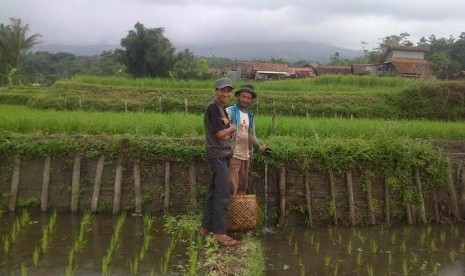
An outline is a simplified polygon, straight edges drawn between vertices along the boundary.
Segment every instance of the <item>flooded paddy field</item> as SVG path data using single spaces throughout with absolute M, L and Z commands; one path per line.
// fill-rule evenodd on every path
M 440 225 L 376 227 L 322 227 L 311 229 L 296 228 L 272 235 L 265 235 L 263 239 L 266 259 L 266 275 L 445 275 L 465 275 L 465 224 L 442 224 Z
M 244 265 L 237 263 L 224 270 L 213 273 L 200 263 L 208 263 L 205 254 L 205 239 L 197 235 L 195 230 L 198 225 L 198 217 L 184 223 L 190 230 L 184 231 L 173 226 L 176 221 L 160 217 L 124 215 L 100 215 L 84 213 L 53 212 L 23 211 L 13 213 L 2 213 L 0 220 L 0 275 L 221 275 L 242 275 L 234 266 Z M 290 227 L 281 231 L 256 231 L 263 246 L 263 269 L 261 273 L 265 275 L 465 275 L 465 224 L 441 224 L 418 226 L 335 227 L 295 228 Z M 231 249 L 220 248 L 222 255 L 235 254 Z M 238 238 L 245 236 L 237 233 Z M 244 238 L 243 243 L 249 242 Z

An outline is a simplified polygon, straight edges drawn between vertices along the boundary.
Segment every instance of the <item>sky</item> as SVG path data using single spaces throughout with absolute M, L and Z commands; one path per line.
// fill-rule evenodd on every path
M 170 0 L 0 0 L 0 23 L 7 24 L 10 17 L 20 18 L 25 24 L 29 24 L 30 34 L 38 33 L 42 35 L 42 44 L 81 45 L 118 45 L 138 21 L 148 28 L 164 27 L 164 35 L 175 45 L 209 45 L 248 42 L 263 42 L 267 43 L 289 41 L 298 42 L 305 41 L 322 43 L 339 47 L 357 50 L 362 50 L 362 42 L 367 42 L 365 49 L 370 50 L 377 46 L 380 39 L 390 35 L 410 34 L 410 40 L 415 43 L 422 37 L 428 37 L 433 34 L 438 38 L 451 36 L 458 38 L 461 32 L 465 32 L 465 0 L 389 0 L 326 0 L 320 1 L 298 0 Z

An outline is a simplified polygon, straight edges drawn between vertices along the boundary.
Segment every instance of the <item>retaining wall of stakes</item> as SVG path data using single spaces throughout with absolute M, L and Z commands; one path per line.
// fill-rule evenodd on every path
M 147 161 L 134 160 L 121 155 L 110 160 L 104 157 L 87 160 L 78 153 L 72 158 L 48 156 L 44 158 L 23 158 L 19 155 L 0 161 L 0 190 L 9 211 L 20 209 L 21 203 L 33 198 L 40 199 L 40 209 L 45 212 L 51 209 L 66 210 L 73 212 L 88 210 L 95 212 L 111 212 L 116 213 L 127 211 L 138 213 L 147 212 L 158 214 L 181 214 L 193 210 L 202 210 L 203 200 L 208 188 L 210 177 L 206 161 L 201 160 L 185 163 L 159 159 Z M 291 164 L 287 167 L 269 168 L 265 184 L 264 165 L 253 163 L 250 174 L 251 180 L 249 192 L 257 195 L 262 211 L 266 202 L 268 210 L 268 218 L 273 224 L 312 225 L 330 224 L 339 225 L 366 225 L 406 223 L 411 224 L 459 220 L 465 216 L 465 141 L 459 147 L 445 146 L 446 154 L 452 161 L 452 169 L 449 174 L 447 187 L 429 192 L 423 192 L 421 180 L 421 168 L 415 169 L 413 182 L 421 193 L 417 204 L 402 204 L 391 201 L 390 189 L 383 178 L 371 170 L 337 173 L 331 170 L 323 170 L 316 165 L 305 171 Z

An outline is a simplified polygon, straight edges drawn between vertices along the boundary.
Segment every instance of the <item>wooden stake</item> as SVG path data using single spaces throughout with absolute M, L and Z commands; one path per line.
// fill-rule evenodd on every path
M 311 202 L 310 180 L 310 176 L 308 171 L 305 171 L 304 179 L 305 193 L 306 199 L 306 203 L 308 218 L 308 225 L 312 227 L 313 227 L 313 220 Z
M 385 210 L 386 222 L 389 226 L 390 224 L 390 205 L 389 188 L 388 184 L 385 180 Z
M 95 175 L 94 186 L 92 197 L 91 208 L 91 212 L 96 212 L 98 208 L 98 204 L 100 191 L 100 188 L 102 180 L 105 158 L 104 156 L 101 156 L 98 161 Z
M 448 187 L 449 191 L 450 201 L 452 212 L 456 218 L 460 217 L 456 190 L 454 184 L 451 171 L 449 168 L 448 173 Z
M 338 224 L 337 215 L 336 201 L 335 182 L 335 176 L 333 171 L 330 167 L 329 170 L 329 174 L 330 190 L 331 204 L 333 208 L 333 219 L 334 225 L 336 225 Z
M 41 197 L 41 211 L 45 212 L 46 210 L 47 212 L 48 202 L 49 189 L 50 181 L 50 175 L 51 157 L 47 156 L 45 159 L 44 163 L 43 172 L 42 186 Z
M 461 198 L 463 209 L 464 214 L 465 212 L 465 168 L 463 167 L 461 167 Z
M 134 162 L 133 166 L 134 180 L 135 202 L 135 213 L 139 215 L 142 211 L 142 203 L 141 186 L 140 167 L 140 159 L 135 159 Z
M 190 204 L 192 209 L 195 210 L 197 209 L 197 197 L 196 178 L 196 170 L 195 161 L 191 161 L 189 165 L 189 188 L 190 200 Z
M 437 192 L 435 189 L 433 192 L 433 204 L 435 217 L 435 221 L 438 223 L 440 223 L 440 218 L 439 207 L 439 203 L 438 199 Z
M 164 194 L 164 214 L 169 214 L 170 193 L 170 163 L 168 160 L 165 164 L 165 175 Z
M 15 211 L 16 204 L 17 200 L 19 186 L 20 170 L 21 163 L 21 159 L 20 155 L 16 155 L 14 159 L 14 165 L 12 174 L 11 191 L 10 193 L 9 208 L 10 211 Z
M 367 197 L 368 213 L 371 225 L 375 225 L 376 224 L 374 207 L 373 198 L 373 192 L 371 178 L 371 173 L 370 169 L 365 171 L 366 183 Z
M 355 225 L 356 222 L 355 217 L 355 209 L 354 200 L 353 187 L 352 170 L 348 170 L 346 173 L 346 178 L 348 193 L 349 208 L 350 212 L 349 215 L 351 224 L 354 225 Z
M 426 222 L 426 213 L 423 195 L 421 178 L 419 168 L 415 168 L 415 176 L 416 184 L 418 189 L 420 204 L 420 214 L 422 223 L 425 224 Z
M 187 98 L 184 98 L 185 113 L 188 113 L 188 102 Z
M 406 206 L 407 221 L 409 225 L 412 225 L 413 223 L 412 213 L 410 203 L 407 203 Z
M 123 157 L 121 154 L 117 161 L 116 166 L 115 178 L 114 189 L 113 213 L 114 214 L 115 214 L 119 213 L 121 204 L 121 194 L 123 178 Z
M 78 153 L 76 153 L 74 159 L 73 171 L 72 178 L 72 182 L 71 203 L 71 212 L 74 212 L 78 210 L 79 199 L 80 173 L 81 155 Z
M 285 215 L 285 209 L 286 197 L 285 199 L 286 193 L 286 171 L 285 167 L 282 167 L 280 171 L 279 178 L 279 184 L 278 182 L 279 188 L 279 205 L 280 211 L 279 224 L 280 227 L 284 227 Z

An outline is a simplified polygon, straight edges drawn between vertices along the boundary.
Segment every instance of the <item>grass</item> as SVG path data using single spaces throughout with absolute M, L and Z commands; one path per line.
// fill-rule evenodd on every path
M 72 111 L 37 110 L 22 106 L 0 105 L 0 130 L 18 133 L 51 134 L 105 134 L 109 135 L 124 134 L 143 136 L 196 137 L 204 136 L 203 116 L 199 115 L 180 113 L 147 113 L 143 112 L 123 113 Z M 361 138 L 367 139 L 378 136 L 397 136 L 426 139 L 465 139 L 465 124 L 461 122 L 449 122 L 410 120 L 357 119 L 329 118 L 276 117 L 273 124 L 272 116 L 258 116 L 257 121 L 257 137 L 264 139 L 273 136 L 313 137 L 317 139 L 328 137 Z

